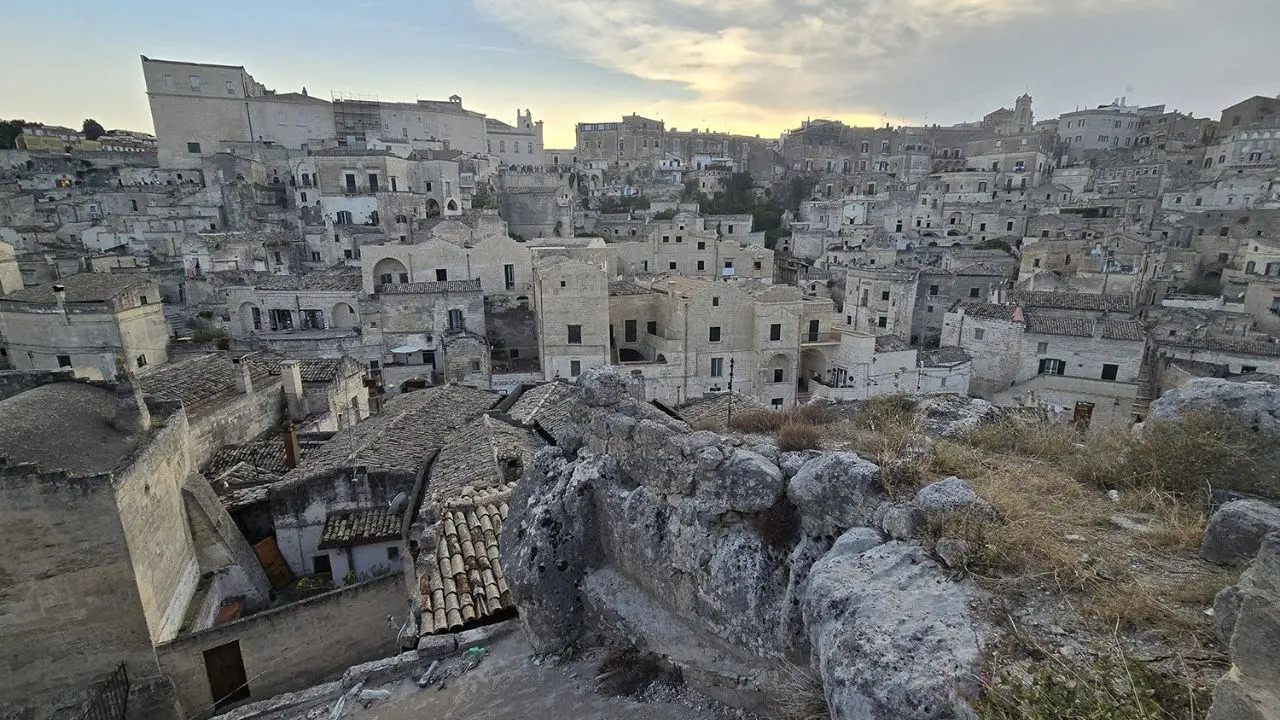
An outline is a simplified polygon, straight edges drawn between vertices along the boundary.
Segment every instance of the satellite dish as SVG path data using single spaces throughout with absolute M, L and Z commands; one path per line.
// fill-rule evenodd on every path
M 397 513 L 403 510 L 407 502 L 407 496 L 405 492 L 400 492 L 389 502 L 389 509 L 393 512 Z

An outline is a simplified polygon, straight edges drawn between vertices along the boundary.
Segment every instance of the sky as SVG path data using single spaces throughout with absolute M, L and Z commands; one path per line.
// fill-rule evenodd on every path
M 1216 117 L 1222 108 L 1249 96 L 1280 94 L 1280 0 L 657 0 L 122 0 L 112 3 L 65 0 L 56 3 L 20 2 L 2 12 L 11 31 L 0 49 L 0 116 L 78 127 L 89 116 L 110 128 L 152 130 L 139 57 L 241 65 L 268 88 L 327 97 L 339 93 L 404 101 L 462 96 L 466 107 L 513 124 L 518 107 L 545 121 L 544 142 L 550 148 L 572 147 L 575 122 L 609 122 L 631 112 L 664 120 L 668 128 L 703 128 L 772 137 L 808 118 L 828 117 L 854 124 L 949 124 L 975 120 L 1028 91 L 1038 119 L 1128 96 L 1129 104 L 1165 104 L 1171 109 Z

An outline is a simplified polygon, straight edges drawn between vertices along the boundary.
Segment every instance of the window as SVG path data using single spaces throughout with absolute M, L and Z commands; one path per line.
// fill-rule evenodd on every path
M 709 342 L 721 342 L 721 326 L 710 326 L 708 336 Z
M 937 296 L 939 293 L 939 285 L 934 284 L 929 286 L 929 290 L 928 294 L 931 296 Z
M 196 92 L 200 92 L 202 89 L 202 79 L 198 76 L 193 75 L 189 77 L 189 86 L 191 91 Z
M 348 225 L 352 224 L 352 215 L 350 211 L 343 210 L 337 212 L 336 215 L 335 224 L 340 225 Z
M 724 359 L 721 357 L 712 357 L 710 363 L 710 376 L 716 378 L 723 377 L 724 363 Z
M 1014 221 L 1012 220 L 1008 220 L 1006 224 L 1006 230 L 1009 231 L 1013 231 L 1014 229 Z
M 670 261 L 669 264 L 669 269 L 673 271 L 677 271 L 677 262 L 675 261 Z
M 648 321 L 646 326 L 646 330 L 647 334 L 652 335 L 658 335 L 657 321 Z
M 699 271 L 705 271 L 705 261 L 699 259 L 696 263 L 696 269 Z
M 773 383 L 780 383 L 785 382 L 785 370 L 781 368 L 775 368 L 773 371 Z
M 782 327 L 781 324 L 776 323 L 770 325 L 770 341 L 781 341 L 781 331 Z
M 302 191 L 301 193 L 300 191 L 300 202 L 304 204 L 308 202 L 307 195 L 306 191 Z
M 881 292 L 881 297 L 882 301 L 888 301 L 890 296 L 890 292 L 886 290 Z
M 187 152 L 191 154 L 201 154 L 201 146 L 199 142 L 187 142 Z
M 436 282 L 444 282 L 448 280 L 448 274 L 447 269 L 437 268 L 435 271 Z
M 353 193 L 357 192 L 357 183 L 355 174 L 351 173 L 347 173 L 344 175 L 345 191 L 348 193 Z
M 378 225 L 380 220 L 378 211 L 370 211 L 369 224 L 374 225 Z
M 1047 352 L 1049 346 L 1047 342 L 1037 342 L 1037 354 L 1043 354 Z
M 1118 374 L 1118 364 L 1103 364 L 1102 368 L 1101 377 L 1102 380 L 1116 381 Z
M 461 309 L 450 309 L 448 313 L 448 323 L 449 329 L 454 330 L 463 329 L 465 326 L 463 313 Z
M 980 298 L 980 288 L 974 288 L 970 288 L 969 293 L 970 298 Z
M 145 354 L 139 354 L 136 359 L 136 366 L 139 368 L 145 367 L 147 364 L 147 360 Z
M 328 554 L 313 556 L 313 570 L 316 575 L 332 575 L 330 559 Z
M 481 371 L 481 365 L 479 360 L 472 360 L 470 363 L 470 371 L 473 373 L 477 373 Z
M 379 188 L 379 182 L 377 174 L 370 173 L 368 176 L 369 188 L 369 192 L 374 193 L 378 192 Z
M 1054 359 L 1046 358 L 1039 361 L 1039 374 L 1063 375 L 1065 371 L 1065 362 L 1059 359 Z
M 784 401 L 783 398 L 771 398 L 771 404 L 772 408 L 777 409 L 782 409 Z
M 980 340 L 984 339 L 985 334 L 985 330 L 981 328 L 974 328 L 974 340 Z
M 395 546 L 390 546 L 386 548 L 386 553 L 387 559 L 392 561 L 399 560 L 400 556 L 399 548 Z
M 310 254 L 312 262 L 321 262 L 321 253 L 317 251 L 312 251 Z
M 713 296 L 712 299 L 712 303 L 711 303 L 713 307 L 718 307 L 719 305 L 720 298 L 717 296 Z
M 754 270 L 758 271 L 762 269 L 762 262 L 760 261 L 756 261 L 752 264 L 754 265 Z
M 877 317 L 877 326 L 881 328 L 887 328 L 887 316 L 882 316 Z
M 703 250 L 707 247 L 705 241 L 699 241 L 697 244 L 697 249 L 699 250 Z
M 504 264 L 504 281 L 505 289 L 509 290 L 513 290 L 516 284 L 515 275 L 515 266 L 512 264 Z
M 58 365 L 60 368 L 65 367 L 71 367 L 72 365 L 71 357 L 68 355 L 58 355 L 57 358 Z
M 669 243 L 670 239 L 670 235 L 663 235 L 662 238 L 662 242 L 665 243 Z
M 397 177 L 390 177 L 390 188 L 393 193 L 398 191 L 397 181 Z
M 581 373 L 581 362 L 578 360 L 572 360 L 570 363 L 570 375 L 573 377 L 578 377 Z
M 984 223 L 980 223 L 979 228 L 980 231 L 986 231 L 987 227 L 987 223 L 983 222 Z
M 567 325 L 567 340 L 568 344 L 582 344 L 582 328 L 581 324 Z
M 633 319 L 629 319 L 624 321 L 624 342 L 633 343 L 637 341 L 637 321 Z

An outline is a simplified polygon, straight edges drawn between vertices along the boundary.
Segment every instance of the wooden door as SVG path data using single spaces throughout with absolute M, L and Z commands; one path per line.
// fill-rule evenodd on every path
M 215 704 L 215 709 L 221 709 L 227 706 L 250 697 L 250 692 L 238 642 L 238 640 L 204 651 L 203 655 L 212 698 Z
M 1093 403 L 1085 402 L 1077 402 L 1075 406 L 1072 423 L 1078 428 L 1082 430 L 1088 427 L 1091 421 L 1092 413 L 1095 407 Z

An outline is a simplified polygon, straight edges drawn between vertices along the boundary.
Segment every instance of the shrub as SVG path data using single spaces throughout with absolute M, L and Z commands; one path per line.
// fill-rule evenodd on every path
M 911 396 L 899 393 L 869 398 L 861 402 L 857 407 L 854 417 L 854 425 L 860 429 L 873 430 L 880 430 L 887 427 L 905 425 L 910 422 L 915 403 Z
M 1102 488 L 1149 489 L 1166 491 L 1187 499 L 1207 500 L 1209 491 L 1226 490 L 1273 496 L 1280 495 L 1280 480 L 1276 478 L 1274 461 L 1279 439 L 1274 434 L 1246 424 L 1237 417 L 1226 413 L 1190 413 L 1173 420 L 1149 421 L 1136 436 L 1118 436 L 1096 451 L 1081 457 L 1074 471 L 1078 479 Z
M 816 426 L 792 419 L 787 419 L 786 423 L 777 431 L 778 448 L 783 451 L 790 451 L 816 449 L 821 447 L 822 434 Z
M 810 668 L 798 666 L 789 662 L 785 662 L 781 674 L 776 702 L 779 717 L 783 720 L 829 720 L 830 714 L 821 682 Z
M 979 425 L 963 435 L 962 440 L 977 449 L 991 453 L 1011 453 L 1044 460 L 1057 460 L 1069 457 L 1074 454 L 1081 439 L 1079 432 L 1070 426 L 1013 415 L 1008 415 L 996 422 Z
M 785 421 L 784 413 L 762 410 L 746 410 L 732 414 L 729 425 L 732 429 L 747 433 L 773 433 L 779 430 Z
M 632 647 L 610 652 L 598 667 L 598 677 L 599 689 L 603 694 L 618 697 L 632 697 L 640 693 L 657 681 L 676 687 L 682 683 L 682 678 L 679 670 L 654 654 L 642 654 Z
M 1163 689 L 1161 682 L 1144 664 L 1126 657 L 1118 659 L 1103 656 L 1090 667 L 1073 668 L 1051 660 L 1039 663 L 1026 680 L 1007 674 L 1001 678 L 1000 688 L 986 683 L 976 708 L 981 720 L 1151 720 L 1168 717 L 1156 695 Z

